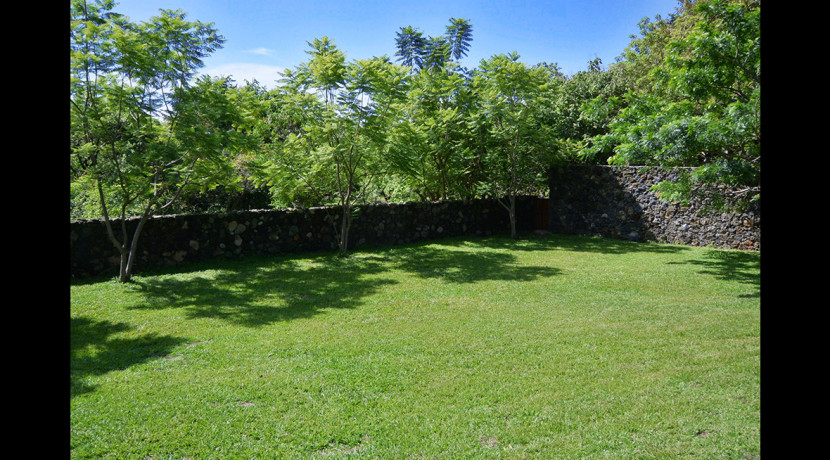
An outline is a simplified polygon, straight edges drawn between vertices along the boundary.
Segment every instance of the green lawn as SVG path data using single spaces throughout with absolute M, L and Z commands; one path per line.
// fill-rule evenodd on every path
M 326 253 L 248 259 L 190 266 L 187 270 L 145 273 L 126 286 L 110 279 L 71 283 L 71 361 L 70 438 L 72 458 L 155 459 L 344 458 L 667 458 L 736 459 L 760 457 L 760 254 L 583 237 L 526 235 L 516 241 L 501 237 L 455 239 L 355 252 L 345 259 Z

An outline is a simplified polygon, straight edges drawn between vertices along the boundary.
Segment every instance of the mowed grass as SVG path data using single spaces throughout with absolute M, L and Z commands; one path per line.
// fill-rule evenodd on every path
M 450 239 L 382 249 L 360 249 L 344 259 L 331 253 L 252 258 L 192 266 L 185 271 L 145 273 L 128 285 L 109 279 L 71 284 L 71 362 L 70 439 L 72 458 L 118 459 L 355 458 L 702 458 L 754 458 L 760 456 L 760 254 L 560 235 L 525 235 L 517 240 L 501 237 Z

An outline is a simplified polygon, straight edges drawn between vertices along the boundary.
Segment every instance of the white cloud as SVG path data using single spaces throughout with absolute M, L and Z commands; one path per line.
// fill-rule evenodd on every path
M 247 53 L 255 54 L 259 55 L 268 56 L 272 56 L 274 52 L 273 50 L 261 47 L 259 48 L 253 49 L 245 51 Z
M 277 87 L 277 80 L 282 79 L 281 74 L 286 68 L 275 66 L 250 63 L 230 63 L 228 64 L 203 69 L 201 73 L 217 77 L 224 77 L 229 76 L 240 85 L 247 81 L 257 80 L 261 85 L 269 89 Z

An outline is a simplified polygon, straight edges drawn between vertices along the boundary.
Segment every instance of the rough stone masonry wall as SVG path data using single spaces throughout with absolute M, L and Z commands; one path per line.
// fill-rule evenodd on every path
M 698 205 L 682 206 L 662 202 L 648 189 L 653 185 L 671 177 L 671 173 L 640 167 L 619 168 L 607 166 L 572 166 L 551 172 L 548 229 L 554 233 L 593 235 L 635 241 L 650 241 L 743 250 L 760 250 L 760 212 L 702 214 Z M 314 208 L 302 210 L 254 210 L 215 214 L 192 214 L 155 217 L 146 224 L 139 241 L 135 271 L 215 258 L 236 258 L 254 254 L 274 254 L 323 250 L 332 251 L 337 247 L 334 229 L 328 219 L 337 219 L 337 210 L 330 208 Z M 427 239 L 467 235 L 472 236 L 505 233 L 510 229 L 506 211 L 495 200 L 473 200 L 430 203 L 377 204 L 359 207 L 350 234 L 350 248 L 412 242 Z M 78 277 L 108 273 L 117 274 L 119 255 L 107 237 L 102 220 L 82 220 L 70 222 L 70 252 L 71 276 Z M 519 230 L 534 229 L 535 198 L 525 196 L 518 204 Z M 131 235 L 138 219 L 128 219 L 128 230 Z
M 305 209 L 236 211 L 228 213 L 175 215 L 154 217 L 145 224 L 139 239 L 137 260 L 134 265 L 135 271 L 215 258 L 237 258 L 255 254 L 273 254 L 327 250 L 332 251 L 337 249 L 336 234 L 331 222 L 340 222 L 337 208 L 311 208 Z M 509 231 L 509 219 L 506 210 L 493 200 L 429 202 L 375 204 L 358 207 L 350 232 L 350 248 L 391 244 L 401 244 L 427 239 L 467 235 L 487 235 Z M 103 220 L 95 219 L 70 222 L 71 277 L 79 277 L 118 272 L 119 254 L 108 238 Z M 517 203 L 520 230 L 529 230 L 532 226 L 533 198 L 523 198 Z M 127 219 L 128 232 L 131 236 L 139 219 Z M 120 236 L 120 220 L 116 224 Z
M 553 170 L 550 177 L 549 219 L 551 232 L 558 233 L 592 235 L 636 241 L 652 241 L 729 249 L 760 250 L 760 209 L 743 213 L 701 213 L 701 205 L 693 202 L 688 206 L 665 203 L 648 189 L 661 181 L 677 178 L 675 174 L 653 168 L 637 167 L 620 168 L 608 166 L 571 166 Z

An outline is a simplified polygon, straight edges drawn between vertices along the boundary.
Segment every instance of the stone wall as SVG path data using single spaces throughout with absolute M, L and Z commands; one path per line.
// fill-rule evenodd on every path
M 649 189 L 652 185 L 672 177 L 670 173 L 639 167 L 572 166 L 552 171 L 546 226 L 541 216 L 536 198 L 524 197 L 518 201 L 518 230 L 525 231 L 541 228 L 555 233 L 588 235 L 637 241 L 650 241 L 743 250 L 760 250 L 760 212 L 703 214 L 698 205 L 683 206 L 661 202 Z M 336 208 L 237 211 L 226 213 L 161 216 L 153 218 L 145 225 L 138 244 L 138 258 L 134 266 L 135 271 L 215 258 L 238 258 L 248 255 L 337 250 L 336 233 L 332 225 L 340 219 Z M 392 245 L 451 236 L 475 236 L 509 233 L 508 213 L 494 200 L 374 204 L 357 207 L 351 230 L 349 248 L 357 250 L 366 246 Z M 81 220 L 70 222 L 71 276 L 77 277 L 111 273 L 116 276 L 119 261 L 118 253 L 108 239 L 103 220 Z M 137 218 L 126 221 L 130 235 L 138 222 Z
M 136 272 L 153 267 L 161 267 L 215 258 L 237 258 L 255 254 L 273 254 L 316 251 L 335 251 L 337 247 L 336 233 L 331 222 L 338 223 L 340 217 L 336 208 L 312 208 L 306 209 L 233 211 L 228 213 L 156 216 L 145 224 L 139 239 L 137 260 L 133 266 Z M 350 232 L 350 248 L 357 249 L 367 246 L 403 244 L 422 240 L 454 236 L 490 235 L 510 231 L 507 211 L 494 200 L 472 200 L 431 203 L 414 202 L 364 205 L 357 208 Z M 103 220 L 76 220 L 70 223 L 71 276 L 78 277 L 118 272 L 119 255 L 107 236 Z M 517 202 L 519 230 L 531 230 L 534 199 L 527 196 Z M 138 220 L 127 219 L 128 232 L 131 236 Z
M 694 202 L 687 206 L 665 203 L 649 190 L 652 185 L 675 178 L 674 173 L 662 171 L 653 168 L 635 167 L 620 168 L 608 166 L 571 166 L 553 170 L 550 176 L 549 221 L 549 230 L 556 233 L 592 235 L 636 241 L 652 241 L 729 249 L 760 250 L 760 209 L 744 213 L 721 213 L 707 214 L 701 212 L 702 206 Z

